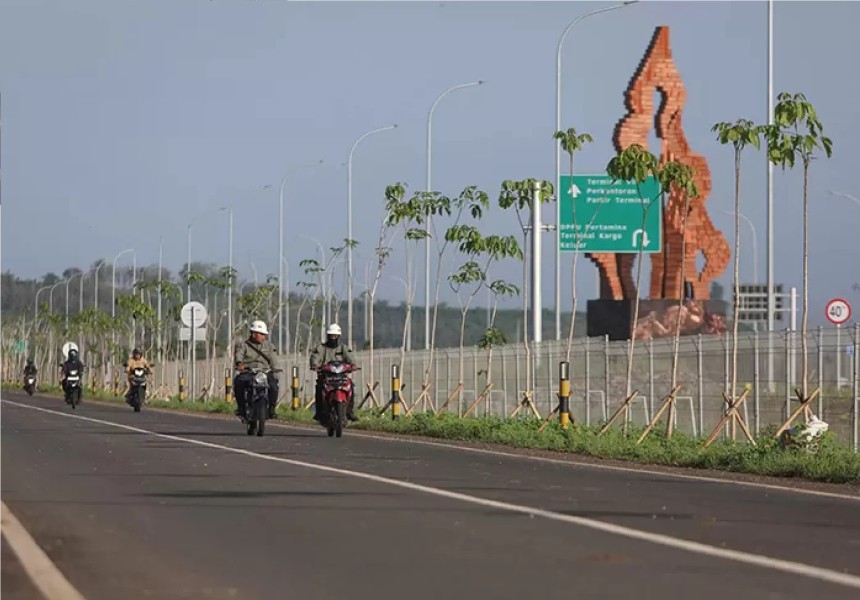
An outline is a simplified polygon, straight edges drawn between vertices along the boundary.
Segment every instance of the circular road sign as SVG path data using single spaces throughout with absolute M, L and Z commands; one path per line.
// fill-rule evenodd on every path
M 205 306 L 198 302 L 194 301 L 185 304 L 181 310 L 180 317 L 183 324 L 187 327 L 199 328 L 205 323 L 208 315 Z M 192 322 L 192 311 L 193 313 L 193 325 Z
M 67 341 L 62 347 L 62 352 L 64 359 L 68 359 L 68 354 L 71 349 L 73 349 L 79 352 L 79 347 L 75 342 Z
M 849 319 L 851 315 L 851 308 L 849 303 L 843 299 L 837 298 L 829 301 L 826 306 L 825 313 L 828 320 L 835 325 L 840 325 L 846 323 Z

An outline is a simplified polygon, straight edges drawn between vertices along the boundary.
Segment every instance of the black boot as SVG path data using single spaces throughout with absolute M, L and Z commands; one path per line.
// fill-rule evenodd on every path
M 354 410 L 354 402 L 349 402 L 346 414 L 348 420 L 351 421 L 355 422 L 359 420 L 359 418 L 355 415 Z
M 277 418 L 276 408 L 276 404 L 270 404 L 268 407 L 268 419 L 273 420 Z

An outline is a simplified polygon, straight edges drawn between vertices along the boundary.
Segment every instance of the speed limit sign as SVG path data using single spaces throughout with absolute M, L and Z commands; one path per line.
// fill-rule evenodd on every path
M 851 308 L 847 301 L 840 298 L 829 300 L 826 306 L 825 313 L 828 320 L 835 325 L 840 325 L 846 323 L 849 319 L 851 315 Z

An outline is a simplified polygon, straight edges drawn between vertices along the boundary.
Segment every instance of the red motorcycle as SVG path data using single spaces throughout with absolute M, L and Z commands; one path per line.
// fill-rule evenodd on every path
M 319 371 L 323 376 L 323 397 L 328 408 L 328 415 L 322 424 L 326 427 L 329 436 L 342 437 L 343 430 L 347 427 L 348 420 L 346 415 L 349 404 L 353 398 L 353 386 L 349 374 L 361 369 L 340 361 L 333 361 L 321 367 Z

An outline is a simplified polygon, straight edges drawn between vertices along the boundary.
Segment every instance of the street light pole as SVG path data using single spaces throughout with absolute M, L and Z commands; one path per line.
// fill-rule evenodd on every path
M 860 207 L 860 200 L 856 197 L 849 194 L 843 192 L 830 190 L 829 192 L 831 195 L 843 197 L 853 201 L 855 203 Z
M 745 221 L 750 228 L 752 236 L 753 246 L 753 283 L 757 284 L 759 283 L 758 272 L 758 255 L 757 236 L 756 229 L 752 221 L 745 215 L 739 212 L 738 216 Z M 724 213 L 731 216 L 735 216 L 733 211 L 719 209 Z
M 114 259 L 112 265 L 112 284 L 111 307 L 111 315 L 112 319 L 115 319 L 116 299 L 116 281 L 115 274 L 116 264 L 119 258 L 125 254 L 131 252 L 136 252 L 132 247 L 119 253 Z M 112 342 L 115 346 L 116 340 L 115 329 L 112 332 Z
M 347 293 L 347 315 L 348 327 L 347 344 L 351 349 L 353 346 L 353 258 L 352 207 L 352 159 L 356 148 L 362 140 L 374 134 L 394 129 L 397 127 L 397 123 L 389 126 L 376 129 L 367 132 L 358 138 L 353 144 L 349 153 L 347 165 L 348 194 L 347 203 Z
M 562 55 L 563 45 L 567 35 L 576 24 L 590 16 L 618 9 L 638 2 L 638 0 L 632 0 L 619 4 L 593 10 L 578 17 L 568 24 L 561 36 L 557 47 L 556 68 L 556 131 L 561 130 L 561 89 Z M 560 207 L 560 188 L 556 189 L 556 239 L 554 257 L 555 255 L 555 339 L 561 339 L 561 301 L 560 297 L 561 277 L 560 272 L 561 256 L 560 243 L 558 242 L 561 222 Z M 560 165 L 561 155 L 560 145 L 556 140 L 555 144 L 555 180 L 552 184 L 557 188 L 560 183 L 561 169 Z
M 191 271 L 191 242 L 192 224 L 188 224 L 187 229 L 187 254 L 186 277 L 186 303 L 191 301 L 191 277 L 190 279 Z
M 159 242 L 159 253 L 158 276 L 157 318 L 157 325 L 158 329 L 157 333 L 158 355 L 158 360 L 160 364 L 163 359 L 163 354 L 162 313 L 163 271 L 163 237 L 160 235 Z
M 35 296 L 34 303 L 34 326 L 38 318 L 38 299 L 41 292 L 47 289 L 50 289 L 51 287 L 49 284 L 38 289 Z
M 94 302 L 93 306 L 97 311 L 99 307 L 98 300 L 98 293 L 99 289 L 98 278 L 100 267 L 104 265 L 104 261 L 102 261 L 97 264 L 94 275 Z
M 456 85 L 446 90 L 439 95 L 431 106 L 428 116 L 427 124 L 426 151 L 427 158 L 426 171 L 426 186 L 425 191 L 428 193 L 432 192 L 432 181 L 431 177 L 432 159 L 432 119 L 435 108 L 442 99 L 452 92 L 456 90 L 482 85 L 485 81 L 479 80 L 474 82 Z M 430 349 L 430 234 L 430 230 L 432 217 L 428 216 L 426 228 L 427 235 L 425 242 L 425 349 Z
M 50 287 L 49 298 L 49 313 L 53 315 L 53 295 L 54 289 L 58 286 L 66 283 L 66 280 L 62 280 L 57 282 Z
M 284 188 L 289 177 L 295 172 L 302 169 L 317 166 L 323 163 L 322 159 L 315 163 L 311 163 L 300 166 L 285 173 L 280 183 L 279 194 L 279 216 L 278 220 L 279 228 L 279 268 L 278 285 L 279 289 L 278 306 L 278 350 L 283 356 L 284 352 L 284 337 L 286 333 L 286 342 L 289 346 L 289 314 L 285 314 L 284 305 L 284 296 L 283 273 L 281 266 L 285 258 L 284 251 Z M 286 332 L 285 331 L 285 320 L 286 322 Z M 256 280 L 256 270 L 255 272 L 255 282 Z
M 767 265 L 767 318 L 766 322 L 768 330 L 767 343 L 767 374 L 769 391 L 774 391 L 774 358 L 772 333 L 774 329 L 775 298 L 774 291 L 774 251 L 773 247 L 774 229 L 773 184 L 773 165 L 770 160 L 766 158 L 767 168 L 767 239 L 766 243 Z M 769 126 L 773 126 L 773 0 L 768 0 L 768 26 L 767 83 L 767 121 Z

